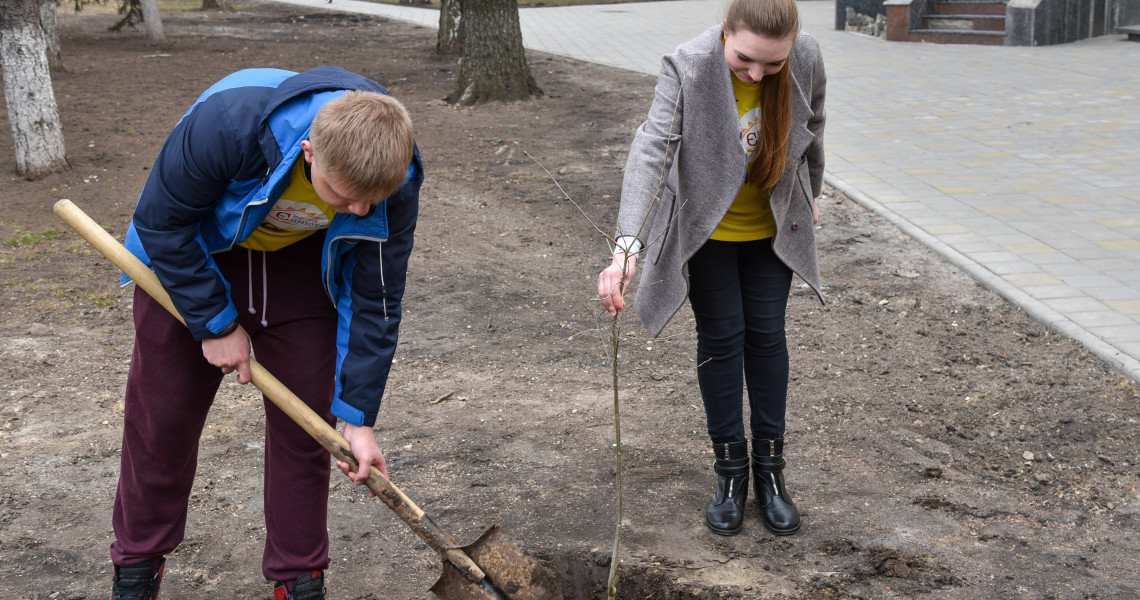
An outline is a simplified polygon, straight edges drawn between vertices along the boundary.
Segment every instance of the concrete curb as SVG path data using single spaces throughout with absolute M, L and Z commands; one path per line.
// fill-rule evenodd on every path
M 1112 368 L 1135 381 L 1140 382 L 1140 362 L 1100 339 L 1072 321 L 1032 297 L 910 222 L 888 210 L 875 200 L 833 174 L 825 172 L 824 181 L 850 198 L 893 224 L 905 233 L 936 252 L 951 263 L 964 271 L 976 280 L 1026 312 L 1031 319 L 1051 329 L 1077 341 L 1106 362 Z

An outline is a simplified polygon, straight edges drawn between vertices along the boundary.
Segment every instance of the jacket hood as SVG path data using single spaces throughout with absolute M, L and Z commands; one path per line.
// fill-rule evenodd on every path
M 281 82 L 265 107 L 265 111 L 261 118 L 259 129 L 259 143 L 269 164 L 274 165 L 279 164 L 290 147 L 308 138 L 308 127 L 304 127 L 303 131 L 297 139 L 278 139 L 282 128 L 274 125 L 271 119 L 275 112 L 288 104 L 310 102 L 314 95 L 322 92 L 335 91 L 339 94 L 347 90 L 371 91 L 389 95 L 388 91 L 376 82 L 338 67 L 324 66 L 293 75 Z M 301 115 L 310 112 L 302 110 L 299 116 L 302 120 L 307 117 Z M 300 131 L 296 128 L 286 128 L 287 131 Z M 316 108 L 324 103 L 320 102 Z

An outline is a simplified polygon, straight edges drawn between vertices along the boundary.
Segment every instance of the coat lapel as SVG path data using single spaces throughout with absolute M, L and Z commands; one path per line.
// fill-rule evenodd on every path
M 795 169 L 815 136 L 807 128 L 807 124 L 812 114 L 810 99 L 804 94 L 810 94 L 811 88 L 810 81 L 806 82 L 802 81 L 804 75 L 798 72 L 798 68 L 791 68 L 802 64 L 800 60 L 792 59 L 789 63 L 793 80 L 791 95 L 793 125 L 790 134 L 787 149 L 787 158 L 785 170 Z M 796 55 L 798 51 L 797 45 L 793 45 L 792 54 Z M 811 68 L 810 61 L 806 68 Z
M 684 121 L 686 135 L 684 143 L 688 146 L 681 160 L 693 162 L 685 169 L 690 175 L 686 191 L 689 199 L 700 197 L 705 205 L 714 227 L 733 201 L 747 172 L 746 156 L 739 142 L 740 133 L 738 112 L 733 91 L 730 71 L 722 58 L 721 27 L 717 26 L 703 33 L 703 45 L 709 51 L 692 62 L 690 70 L 683 85 L 686 90 Z

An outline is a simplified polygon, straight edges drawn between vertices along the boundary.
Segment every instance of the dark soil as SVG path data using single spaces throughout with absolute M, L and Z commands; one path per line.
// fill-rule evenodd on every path
M 0 429 L 0 597 L 25 599 L 103 599 L 109 595 L 110 517 L 118 468 L 123 386 L 131 345 L 130 290 L 118 289 L 116 271 L 50 214 L 54 201 L 68 197 L 120 238 L 164 134 L 205 87 L 237 68 L 338 65 L 384 82 L 411 110 L 427 169 L 416 250 L 412 258 L 401 343 L 378 430 L 394 481 L 452 535 L 467 542 L 496 521 L 567 580 L 567 598 L 601 598 L 616 522 L 613 391 L 606 348 L 609 326 L 594 297 L 595 275 L 608 262 L 605 240 L 524 151 L 546 166 L 591 220 L 607 231 L 614 221 L 626 150 L 653 94 L 654 78 L 540 54 L 530 55 L 530 67 L 546 95 L 531 101 L 458 110 L 442 102 L 457 78 L 455 61 L 434 55 L 434 31 L 397 22 L 257 2 L 233 13 L 166 10 L 167 44 L 151 45 L 140 32 L 108 33 L 114 14 L 89 11 L 61 16 L 66 70 L 54 76 L 72 170 L 33 183 L 17 179 L 11 151 L 0 156 L 5 217 L 0 223 L 0 359 L 4 367 Z M 819 232 L 826 307 L 796 281 L 787 312 L 792 363 L 787 436 L 788 480 L 806 521 L 800 534 L 775 538 L 761 527 L 753 504 L 744 534 L 726 539 L 706 532 L 702 516 L 713 487 L 712 459 L 695 379 L 692 313 L 683 308 L 659 340 L 650 340 L 631 313 L 622 317 L 620 384 L 625 496 L 621 549 L 622 599 L 745 598 L 1140 598 L 1137 387 L 1073 341 L 1055 335 L 851 200 L 829 191 Z M 168 560 L 163 600 L 269 598 L 270 588 L 260 575 L 262 413 L 258 391 L 227 380 L 205 431 L 186 541 Z M 331 492 L 330 599 L 420 599 L 440 572 L 440 559 L 380 503 L 336 474 Z

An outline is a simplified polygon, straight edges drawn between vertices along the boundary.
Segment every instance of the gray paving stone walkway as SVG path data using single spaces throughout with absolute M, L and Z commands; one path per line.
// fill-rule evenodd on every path
M 1118 34 L 1064 45 L 1031 48 L 893 43 L 834 30 L 833 0 L 801 1 L 802 27 L 821 41 L 828 73 L 827 181 L 883 216 L 1055 330 L 1076 339 L 1119 370 L 1140 382 L 1140 45 Z M 520 9 L 520 21 L 527 48 L 656 75 L 661 56 L 722 18 L 725 0 L 675 0 L 665 2 Z M 294 4 L 381 15 L 435 28 L 439 23 L 435 10 L 348 0 L 280 0 Z

